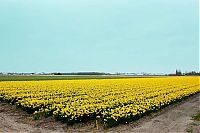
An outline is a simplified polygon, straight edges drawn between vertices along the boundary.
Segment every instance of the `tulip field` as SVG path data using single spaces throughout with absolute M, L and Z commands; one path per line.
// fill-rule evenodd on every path
M 161 109 L 170 104 L 181 101 L 182 99 L 200 92 L 200 78 L 196 76 L 197 77 L 168 77 L 146 78 L 134 78 L 112 79 L 94 79 L 72 80 L 54 80 L 32 81 L 6 81 L 0 82 L 0 101 L 5 101 L 15 105 L 19 108 L 33 114 L 33 119 L 40 119 L 51 116 L 60 121 L 70 124 L 92 120 L 98 120 L 106 127 L 110 127 L 118 125 L 122 123 L 128 123 L 138 119 L 143 116 Z

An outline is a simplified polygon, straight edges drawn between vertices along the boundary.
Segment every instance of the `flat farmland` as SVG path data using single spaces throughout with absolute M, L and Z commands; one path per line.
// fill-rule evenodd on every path
M 200 88 L 199 77 L 169 77 L 161 78 L 132 78 L 110 79 L 97 79 L 83 80 L 85 79 L 77 80 L 55 80 L 33 81 L 6 81 L 0 82 L 0 100 L 16 105 L 20 109 L 24 110 L 32 115 L 33 119 L 41 119 L 44 117 L 53 117 L 56 121 L 61 121 L 69 125 L 77 123 L 83 123 L 89 120 L 95 120 L 100 123 L 105 127 L 111 127 L 136 121 L 144 116 L 162 109 L 171 104 L 181 101 L 190 96 L 200 92 Z
M 132 78 L 147 78 L 160 77 L 158 76 L 132 76 L 116 75 L 1 75 L 0 78 L 0 82 L 5 81 L 32 81 L 49 80 L 76 80 L 93 79 L 115 79 Z

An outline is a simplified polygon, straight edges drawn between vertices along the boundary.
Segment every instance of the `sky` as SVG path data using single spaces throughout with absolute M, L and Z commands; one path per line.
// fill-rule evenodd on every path
M 198 0 L 41 0 L 0 0 L 0 72 L 82 72 L 87 71 L 110 72 L 137 72 L 160 73 L 171 73 L 178 69 L 185 71 L 199 71 L 199 16 L 199 5 Z

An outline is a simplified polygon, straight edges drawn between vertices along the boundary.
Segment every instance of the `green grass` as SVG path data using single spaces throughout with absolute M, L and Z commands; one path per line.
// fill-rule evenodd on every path
M 200 111 L 192 117 L 194 120 L 200 121 Z
M 130 77 L 131 76 L 94 76 L 96 75 L 90 76 L 60 76 L 44 75 L 35 75 L 31 76 L 0 76 L 0 81 L 30 81 L 45 80 L 73 80 L 88 79 L 111 79 L 126 78 L 135 78 L 134 76 Z

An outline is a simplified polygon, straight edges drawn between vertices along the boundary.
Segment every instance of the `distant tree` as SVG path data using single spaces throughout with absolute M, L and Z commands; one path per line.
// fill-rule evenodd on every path
M 59 73 L 54 73 L 54 75 L 62 75 L 62 73 L 61 73 L 57 72 Z
M 198 72 L 193 71 L 185 73 L 185 75 L 190 76 L 200 76 L 200 73 Z
M 182 74 L 181 70 L 177 70 L 176 68 L 176 74 L 177 76 L 181 76 Z

